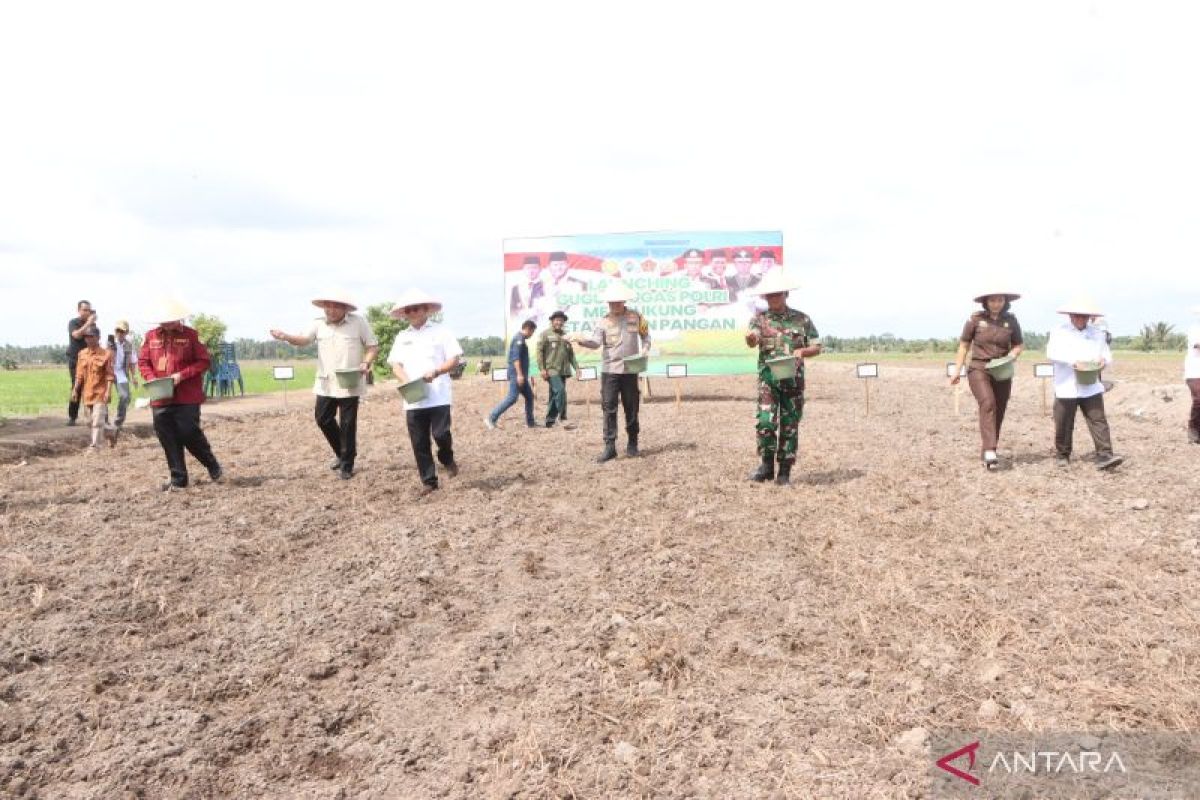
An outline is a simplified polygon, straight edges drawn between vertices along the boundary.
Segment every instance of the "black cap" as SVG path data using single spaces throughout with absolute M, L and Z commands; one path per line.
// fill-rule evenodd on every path
M 727 251 L 722 248 L 718 248 L 718 249 L 711 251 L 709 255 L 710 260 L 714 258 L 728 259 Z
M 567 253 L 560 251 L 555 251 L 550 253 L 549 257 L 549 261 L 568 261 Z
M 750 251 L 743 248 L 735 251 L 734 258 L 737 259 L 748 259 L 753 258 L 753 254 Z
M 524 258 L 523 264 L 526 265 L 535 264 L 541 267 L 541 260 L 539 256 L 535 255 L 529 255 Z
M 561 310 L 556 310 L 550 315 L 549 319 L 552 321 L 555 319 L 561 319 L 564 321 L 568 321 L 568 316 Z
M 684 253 L 683 258 L 703 258 L 703 255 L 701 251 L 693 248 L 688 250 Z
M 760 250 L 758 254 L 759 258 L 767 257 L 768 258 L 775 259 L 777 254 L 772 250 Z

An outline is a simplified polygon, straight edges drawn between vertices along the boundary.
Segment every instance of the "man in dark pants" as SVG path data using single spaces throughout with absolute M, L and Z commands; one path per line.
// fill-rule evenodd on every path
M 437 471 L 431 444 L 437 445 L 437 460 L 452 478 L 458 475 L 459 467 L 454 457 L 451 424 L 452 389 L 449 374 L 458 364 L 463 352 L 451 330 L 429 318 L 441 310 L 443 304 L 421 290 L 412 289 L 404 293 L 391 310 L 391 316 L 405 319 L 409 326 L 397 333 L 388 360 L 402 386 L 412 381 L 421 380 L 426 384 L 426 394 L 421 400 L 405 400 L 406 423 L 422 486 L 418 496 L 427 496 L 439 488 Z
M 163 491 L 188 487 L 189 480 L 184 451 L 190 452 L 207 470 L 214 484 L 222 479 L 223 472 L 200 426 L 200 404 L 204 402 L 203 376 L 210 366 L 210 355 L 195 330 L 182 324 L 189 312 L 177 301 L 167 301 L 153 318 L 162 322 L 147 333 L 139 354 L 138 367 L 146 382 L 170 376 L 174 385 L 173 397 L 151 402 L 154 429 L 166 456 L 171 479 L 162 486 Z
M 331 468 L 345 481 L 352 477 L 357 453 L 356 442 L 357 414 L 360 398 L 365 392 L 365 381 L 378 350 L 378 342 L 370 326 L 364 318 L 354 313 L 356 306 L 348 300 L 346 291 L 333 290 L 312 301 L 315 306 L 323 309 L 324 315 L 316 320 L 304 335 L 293 336 L 276 329 L 269 331 L 273 338 L 301 347 L 317 342 L 317 370 L 313 392 L 316 396 L 314 412 L 315 421 L 336 456 Z
M 1059 309 L 1059 313 L 1069 316 L 1069 321 L 1051 332 L 1046 348 L 1047 359 L 1054 363 L 1054 409 L 1056 464 L 1068 468 L 1072 451 L 1074 422 L 1077 409 L 1081 409 L 1094 443 L 1097 469 L 1110 470 L 1124 462 L 1123 457 L 1114 454 L 1103 402 L 1104 387 L 1099 378 L 1099 371 L 1112 364 L 1112 354 L 1103 332 L 1090 323 L 1093 318 L 1102 315 L 1094 301 L 1085 297 L 1078 297 Z
M 573 342 L 590 349 L 600 348 L 602 361 L 601 403 L 604 415 L 604 450 L 596 460 L 602 463 L 616 458 L 617 403 L 619 399 L 623 409 L 626 425 L 628 456 L 639 456 L 639 419 L 640 392 L 637 374 L 626 372 L 625 358 L 649 354 L 651 343 L 647 321 L 640 313 L 626 307 L 626 302 L 635 296 L 624 284 L 614 283 L 605 290 L 603 298 L 609 305 L 609 314 L 597 321 L 589 337 L 575 337 Z
M 82 300 L 77 303 L 77 316 L 68 321 L 68 333 L 69 337 L 66 355 L 72 390 L 72 394 L 68 406 L 68 426 L 76 426 L 80 403 L 75 398 L 73 392 L 76 381 L 76 371 L 78 355 L 85 347 L 84 330 L 95 323 L 96 316 L 88 300 Z
M 569 317 L 561 310 L 556 310 L 550 315 L 551 329 L 542 335 L 537 348 L 537 363 L 543 379 L 549 384 L 550 394 L 545 425 L 550 429 L 559 418 L 566 423 L 567 401 L 566 381 L 578 368 L 571 342 L 562 330 Z
M 536 329 L 536 323 L 532 320 L 526 320 L 511 340 L 507 356 L 507 368 L 508 392 L 498 405 L 485 416 L 484 423 L 489 430 L 494 429 L 501 415 L 517 402 L 518 395 L 525 399 L 525 416 L 526 426 L 530 428 L 536 427 L 534 416 L 534 396 L 529 371 L 530 361 L 528 341 Z

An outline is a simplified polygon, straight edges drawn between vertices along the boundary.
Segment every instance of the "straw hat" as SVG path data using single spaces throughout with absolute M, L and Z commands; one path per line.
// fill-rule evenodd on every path
M 1080 295 L 1073 298 L 1068 302 L 1060 307 L 1056 312 L 1062 314 L 1073 314 L 1089 316 L 1103 316 L 1103 312 L 1099 310 L 1098 304 L 1090 297 L 1085 295 Z
M 179 321 L 184 319 L 191 315 L 190 310 L 175 298 L 160 298 L 147 315 L 147 320 L 157 324 Z
M 1018 299 L 1022 296 L 1017 293 L 1002 291 L 990 291 L 979 295 L 974 298 L 974 302 L 978 303 L 982 303 L 992 296 L 1003 296 L 1005 300 L 1010 302 Z
M 411 288 L 403 293 L 393 306 L 389 314 L 396 318 L 402 318 L 404 309 L 411 306 L 424 305 L 431 305 L 435 313 L 441 310 L 443 306 L 442 302 L 422 290 Z
M 764 295 L 791 291 L 799 288 L 799 282 L 783 270 L 775 270 L 767 273 L 757 286 L 752 290 L 753 294 Z
M 356 311 L 358 306 L 349 299 L 349 292 L 339 288 L 330 288 L 316 298 L 312 300 L 313 305 L 320 307 L 322 303 L 336 303 L 348 307 L 349 311 Z
M 114 330 L 123 332 L 128 333 L 130 330 L 130 326 L 127 320 L 121 319 L 116 322 L 114 326 Z
M 605 289 L 602 296 L 603 302 L 627 302 L 634 299 L 635 295 L 626 285 L 620 282 L 614 282 Z

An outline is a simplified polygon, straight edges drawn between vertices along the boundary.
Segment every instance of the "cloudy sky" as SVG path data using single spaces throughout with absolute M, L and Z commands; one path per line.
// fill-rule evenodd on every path
M 31 344 L 65 340 L 65 324 L 79 297 L 91 299 L 107 325 L 122 316 L 140 324 L 149 298 L 166 290 L 227 321 L 231 335 L 265 338 L 269 326 L 297 329 L 315 313 L 307 301 L 323 287 L 343 284 L 364 304 L 389 300 L 413 284 L 446 297 L 448 322 L 462 335 L 489 335 L 502 330 L 501 248 L 503 238 L 606 231 L 782 229 L 787 260 L 806 284 L 795 300 L 827 334 L 955 335 L 975 293 L 994 287 L 1025 293 L 1017 309 L 1027 329 L 1048 329 L 1056 304 L 1082 289 L 1099 299 L 1118 334 L 1159 318 L 1182 325 L 1200 296 L 1200 115 L 1195 101 L 1200 13 L 1194 3 L 1065 2 L 629 2 L 259 3 L 149 3 L 8 3 L 0 14 L 0 288 L 0 343 Z

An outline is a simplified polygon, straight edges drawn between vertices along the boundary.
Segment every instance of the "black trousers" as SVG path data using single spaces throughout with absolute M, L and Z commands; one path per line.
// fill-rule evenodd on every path
M 209 442 L 200 427 L 200 404 L 180 404 L 153 408 L 153 427 L 166 456 L 172 484 L 182 487 L 188 485 L 188 475 L 184 451 L 191 453 L 208 471 L 211 476 L 220 471 L 220 466 L 212 452 Z
M 73 396 L 76 377 L 77 357 L 68 356 L 67 364 L 69 372 L 71 385 L 71 395 Z M 80 402 L 70 399 L 68 405 L 68 415 L 70 420 L 74 421 L 77 419 L 80 407 Z
M 637 374 L 619 374 L 603 373 L 601 379 L 601 402 L 604 418 L 603 437 L 605 443 L 616 443 L 617 411 L 618 398 L 623 409 L 627 436 L 634 440 L 640 431 L 638 417 L 640 402 L 640 392 Z
M 1113 452 L 1109 428 L 1104 410 L 1103 393 L 1084 398 L 1056 398 L 1053 408 L 1053 416 L 1055 427 L 1056 454 L 1060 456 L 1070 456 L 1072 451 L 1074 423 L 1077 409 L 1082 410 L 1085 421 L 1092 437 L 1096 453 L 1100 457 L 1110 457 Z
M 446 405 L 427 408 L 407 410 L 406 421 L 410 440 L 422 483 L 427 486 L 436 487 L 438 483 L 437 472 L 431 446 L 431 441 L 437 445 L 437 461 L 447 467 L 455 462 L 452 446 L 451 421 L 451 407 Z
M 353 467 L 356 457 L 356 437 L 359 397 L 337 398 L 317 395 L 315 405 L 314 414 L 316 423 L 323 434 L 340 462 L 346 467 Z

